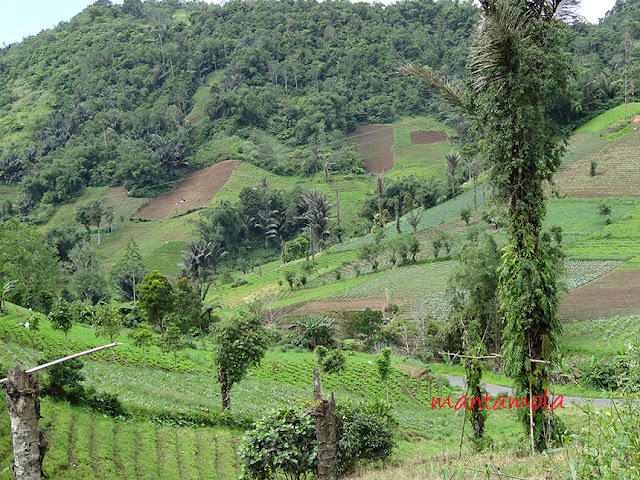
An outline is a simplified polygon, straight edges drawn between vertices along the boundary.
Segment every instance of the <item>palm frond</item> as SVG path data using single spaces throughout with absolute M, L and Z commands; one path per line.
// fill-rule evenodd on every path
M 457 85 L 442 79 L 436 75 L 429 69 L 414 63 L 409 63 L 397 69 L 399 73 L 416 77 L 426 82 L 454 106 L 461 107 L 463 106 L 462 96 L 460 87 Z
M 499 1 L 485 1 L 482 5 L 485 12 L 476 32 L 475 45 L 471 51 L 470 67 L 473 79 L 472 88 L 476 91 L 482 91 L 490 85 L 495 85 L 506 80 L 510 72 L 517 66 L 519 59 L 517 54 L 518 44 L 523 38 L 530 14 L 526 11 L 512 7 L 511 2 Z

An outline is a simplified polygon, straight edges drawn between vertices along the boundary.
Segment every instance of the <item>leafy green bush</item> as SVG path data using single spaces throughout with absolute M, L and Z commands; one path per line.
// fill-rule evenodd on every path
M 44 393 L 48 395 L 55 400 L 66 400 L 73 404 L 79 404 L 83 402 L 85 398 L 85 391 L 84 387 L 81 383 L 85 378 L 81 371 L 84 366 L 83 362 L 76 358 L 46 368 L 47 378 L 44 384 Z M 52 361 L 58 358 L 56 355 L 47 355 L 39 361 L 41 365 Z
M 88 400 L 89 406 L 95 411 L 114 417 L 125 416 L 125 411 L 117 395 L 104 392 L 97 395 L 92 395 Z
M 338 452 L 338 468 L 341 475 L 350 471 L 361 461 L 378 461 L 388 459 L 396 445 L 393 436 L 393 431 L 397 425 L 397 422 L 391 413 L 391 406 L 386 402 L 376 401 L 371 403 L 358 405 L 347 403 L 338 405 L 336 409 L 336 433 Z
M 276 477 L 278 473 L 282 473 L 289 479 L 302 479 L 317 469 L 317 449 L 314 419 L 308 411 L 298 412 L 292 409 L 281 409 L 273 414 L 265 417 L 256 423 L 254 428 L 247 433 L 239 450 L 239 454 L 242 460 L 242 466 L 243 478 L 251 478 L 257 480 L 266 480 Z

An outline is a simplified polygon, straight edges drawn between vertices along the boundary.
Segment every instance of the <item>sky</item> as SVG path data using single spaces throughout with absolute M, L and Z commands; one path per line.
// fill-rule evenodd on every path
M 20 41 L 25 37 L 39 33 L 41 30 L 53 27 L 62 21 L 68 21 L 74 16 L 96 0 L 0 0 L 0 46 L 7 45 Z M 582 0 L 582 5 L 579 13 L 595 24 L 615 4 L 615 0 Z M 393 0 L 383 0 L 383 3 L 388 3 Z M 122 3 L 117 0 L 113 3 Z

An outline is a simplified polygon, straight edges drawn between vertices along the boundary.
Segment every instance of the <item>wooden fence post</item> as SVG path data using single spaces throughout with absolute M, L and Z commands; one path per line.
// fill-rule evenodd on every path
M 39 396 L 42 386 L 40 382 L 34 373 L 45 368 L 108 348 L 112 348 L 123 344 L 119 343 L 113 343 L 69 356 L 23 371 L 19 365 L 9 370 L 8 377 L 0 380 L 0 384 L 5 391 L 10 419 L 13 450 L 13 472 L 16 480 L 40 480 L 42 476 L 42 463 L 48 444 L 38 426 L 40 415 L 40 405 Z
M 39 428 L 38 423 L 40 416 L 40 407 L 39 394 L 41 390 L 41 384 L 36 375 L 24 372 L 19 365 L 9 370 L 7 381 L 2 385 L 6 394 L 7 404 L 11 425 L 11 431 L 13 447 L 13 473 L 16 480 L 40 480 L 42 476 L 42 461 L 48 445 L 43 433 Z
M 336 435 L 335 412 L 335 399 L 332 392 L 330 400 L 322 399 L 319 372 L 314 368 L 313 372 L 314 380 L 314 400 L 316 404 L 315 422 L 316 426 L 317 448 L 318 474 L 318 480 L 337 480 L 337 456 Z

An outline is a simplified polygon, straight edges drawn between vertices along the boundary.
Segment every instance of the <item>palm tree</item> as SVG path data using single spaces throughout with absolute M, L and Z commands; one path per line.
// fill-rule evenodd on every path
M 475 123 L 496 196 L 509 207 L 511 242 L 504 256 L 499 288 L 501 304 L 507 320 L 504 327 L 502 351 L 506 372 L 516 379 L 516 395 L 526 395 L 531 402 L 536 396 L 544 394 L 546 386 L 546 363 L 562 327 L 557 318 L 557 297 L 555 263 L 557 259 L 541 240 L 542 223 L 545 213 L 544 184 L 551 180 L 558 167 L 563 153 L 562 132 L 549 117 L 547 109 L 549 95 L 565 95 L 572 63 L 563 50 L 565 36 L 562 21 L 572 16 L 577 0 L 480 0 L 483 15 L 477 29 L 469 63 L 470 73 L 467 95 L 461 95 L 458 88 L 437 78 L 432 72 L 417 65 L 407 65 L 401 71 L 421 78 L 429 83 L 454 105 L 462 107 Z M 520 416 L 531 438 L 532 451 L 548 448 L 550 440 L 559 434 L 559 425 L 551 412 L 541 409 Z M 533 363 L 531 359 L 541 360 L 545 363 Z
M 457 166 L 461 159 L 460 155 L 452 151 L 448 154 L 444 156 L 447 163 L 447 171 L 451 177 L 452 183 L 452 198 L 455 198 L 455 171 Z
M 217 267 L 222 260 L 228 253 L 222 246 L 220 242 L 214 241 L 207 242 L 202 240 L 198 242 L 187 242 L 187 250 L 180 252 L 184 254 L 181 265 L 186 271 L 188 276 L 196 290 L 200 293 L 203 300 L 206 295 L 210 284 L 205 285 L 205 278 L 212 269 L 214 275 L 217 275 Z
M 324 236 L 330 234 L 329 225 L 331 219 L 330 212 L 332 204 L 328 202 L 326 198 L 316 190 L 312 189 L 302 195 L 301 202 L 299 206 L 304 213 L 298 217 L 306 223 L 309 229 L 310 237 L 310 247 L 312 254 L 315 252 L 315 246 L 316 240 L 320 239 Z

